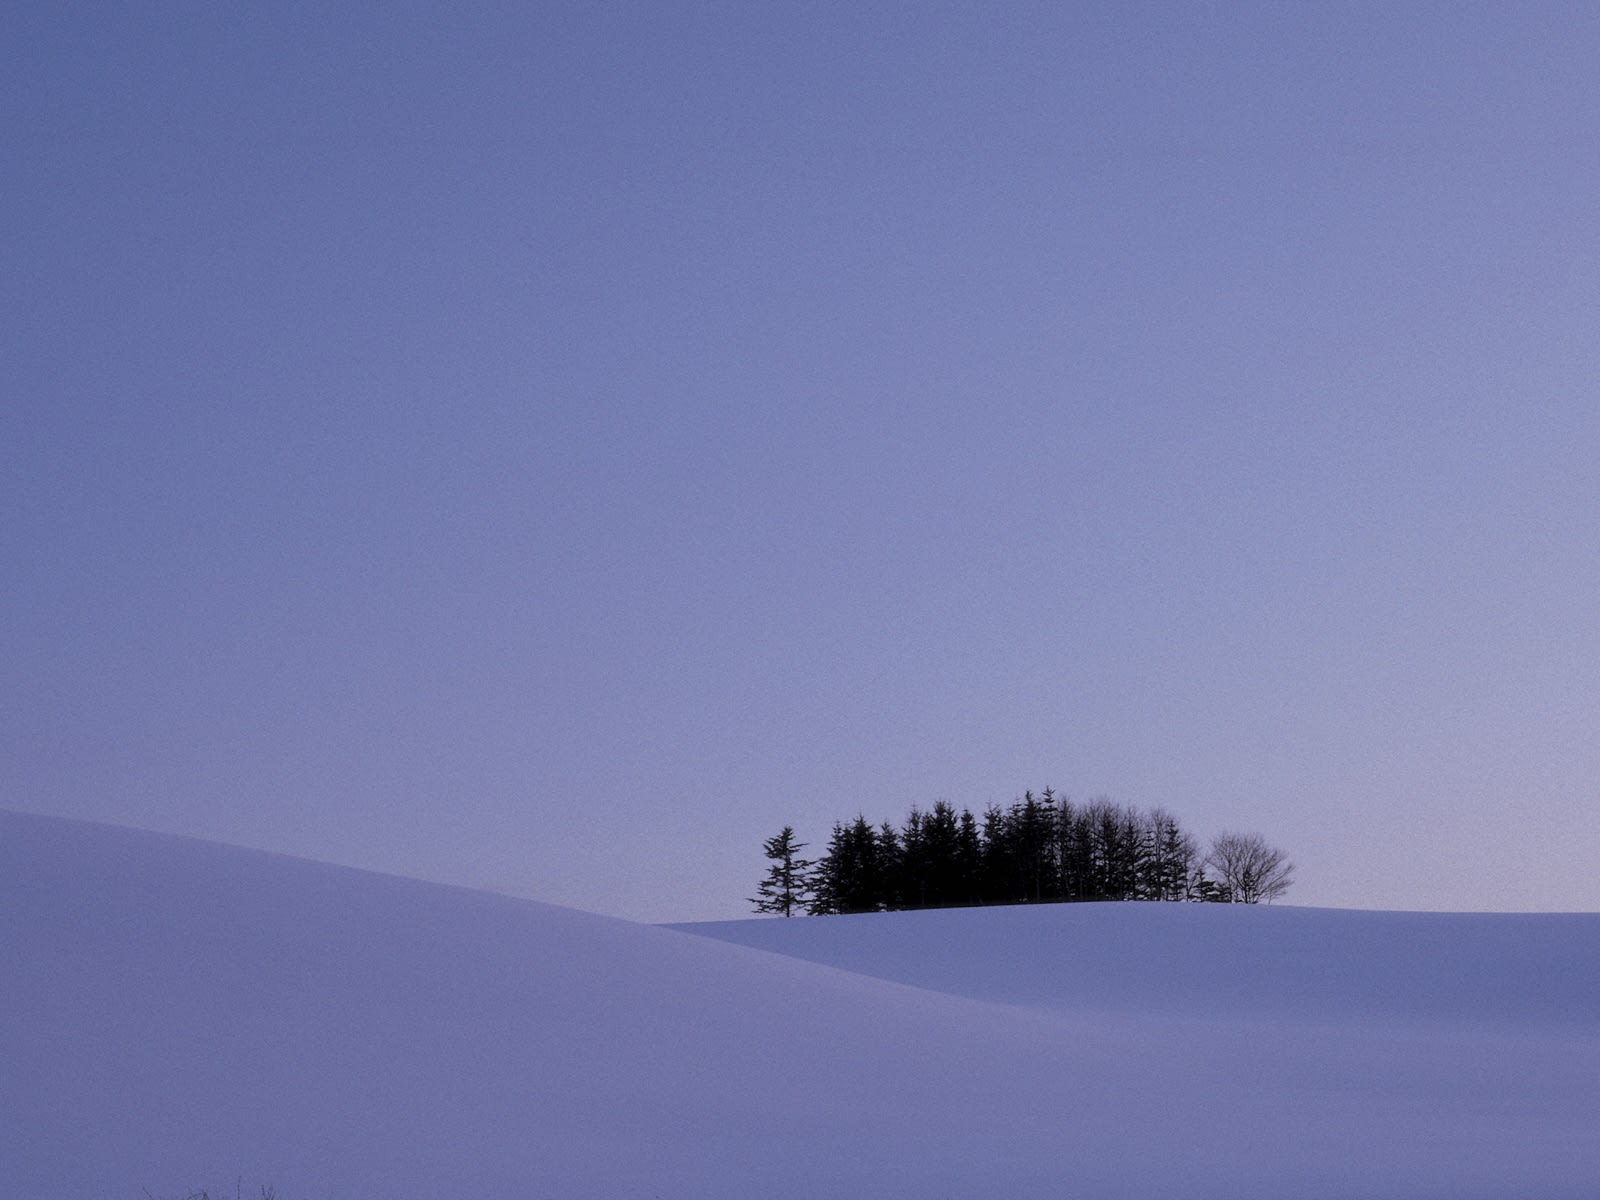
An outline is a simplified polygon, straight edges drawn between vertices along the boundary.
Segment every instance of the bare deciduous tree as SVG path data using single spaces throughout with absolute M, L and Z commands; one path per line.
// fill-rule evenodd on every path
M 1269 902 L 1283 895 L 1292 883 L 1293 865 L 1280 850 L 1271 846 L 1258 834 L 1224 833 L 1215 838 L 1202 864 L 1215 872 L 1217 882 L 1231 900 L 1237 903 Z

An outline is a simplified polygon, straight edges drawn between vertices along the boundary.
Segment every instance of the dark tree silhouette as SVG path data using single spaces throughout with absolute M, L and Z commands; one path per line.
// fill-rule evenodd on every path
M 1221 888 L 1233 903 L 1269 902 L 1283 895 L 1292 882 L 1293 865 L 1280 850 L 1267 844 L 1259 834 L 1223 833 L 1214 840 L 1203 864 L 1215 871 Z
M 938 800 L 928 812 L 913 805 L 902 827 L 886 821 L 875 829 L 862 814 L 849 824 L 835 823 L 825 856 L 815 865 L 797 858 L 792 828 L 765 843 L 774 865 L 756 903 L 758 911 L 791 914 L 799 908 L 814 914 L 849 913 L 955 905 L 1117 900 L 1256 902 L 1278 899 L 1292 883 L 1292 864 L 1258 835 L 1225 834 L 1215 840 L 1204 857 L 1173 815 L 1160 807 L 1147 812 L 1100 797 L 1077 805 L 1048 788 L 1037 794 L 1027 791 L 1007 808 L 990 804 L 979 822 L 966 807 L 958 813 L 948 801 Z
M 890 880 L 885 869 L 885 858 L 893 855 L 897 848 L 884 846 L 880 835 L 859 815 L 849 826 L 835 823 L 827 851 L 816 867 L 814 897 L 809 910 L 813 913 L 852 913 L 877 911 L 890 905 Z
M 806 844 L 796 842 L 793 827 L 785 826 L 779 834 L 763 843 L 765 856 L 772 862 L 766 877 L 758 887 L 758 897 L 750 898 L 758 913 L 776 913 L 786 917 L 807 906 L 810 900 L 812 887 L 810 872 L 815 864 L 798 856 Z
M 1166 901 L 1179 901 L 1187 897 L 1189 879 L 1196 854 L 1193 839 L 1181 829 L 1174 817 L 1163 809 L 1155 808 L 1148 816 L 1149 851 L 1146 857 L 1146 882 L 1142 890 L 1145 898 Z

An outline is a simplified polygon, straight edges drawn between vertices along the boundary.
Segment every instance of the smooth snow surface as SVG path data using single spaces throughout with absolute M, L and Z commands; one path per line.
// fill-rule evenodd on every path
M 0 1196 L 108 1200 L 269 1181 L 283 1200 L 447 1197 L 1153 1197 L 1595 1197 L 1600 1180 L 1600 916 L 1444 916 L 1144 905 L 972 910 L 692 926 L 698 936 L 500 897 L 124 829 L 0 813 Z

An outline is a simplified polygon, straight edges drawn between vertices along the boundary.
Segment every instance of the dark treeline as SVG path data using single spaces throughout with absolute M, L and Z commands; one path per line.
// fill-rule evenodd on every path
M 771 865 L 753 902 L 758 912 L 826 914 L 996 904 L 1123 900 L 1253 902 L 1281 897 L 1291 883 L 1292 865 L 1258 835 L 1222 834 L 1203 852 L 1172 815 L 1159 807 L 1146 812 L 1101 798 L 1077 805 L 1047 789 L 1037 795 L 1030 792 L 1008 807 L 990 806 L 980 819 L 941 800 L 925 812 L 914 806 L 902 826 L 870 824 L 864 816 L 834 826 L 824 854 L 814 862 L 799 855 L 806 847 L 788 826 L 763 846 Z

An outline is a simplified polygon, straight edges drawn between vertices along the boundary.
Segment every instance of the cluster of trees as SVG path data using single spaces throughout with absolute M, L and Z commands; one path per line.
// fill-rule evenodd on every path
M 807 860 L 791 826 L 763 844 L 769 868 L 752 902 L 758 912 L 784 915 L 850 913 L 950 906 L 1103 900 L 1197 901 L 1254 903 L 1282 897 L 1292 882 L 1293 864 L 1258 834 L 1223 833 L 1203 851 L 1172 815 L 1159 807 L 1147 812 L 1101 799 L 1075 804 L 1047 788 L 1037 796 L 1029 791 L 1009 807 L 990 806 L 980 819 L 941 800 L 925 812 L 914 806 L 900 828 L 887 821 L 874 827 L 861 815 L 849 824 L 836 823 L 822 858 Z

